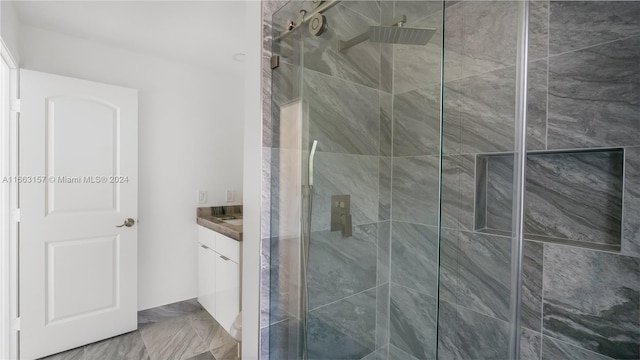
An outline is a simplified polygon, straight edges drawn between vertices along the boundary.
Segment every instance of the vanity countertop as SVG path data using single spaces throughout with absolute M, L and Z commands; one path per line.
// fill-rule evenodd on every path
M 243 226 L 240 224 L 235 224 L 231 223 L 242 219 L 242 205 L 235 205 L 233 206 L 199 207 L 197 209 L 197 224 L 198 224 L 214 231 L 238 241 L 242 241 L 242 232 Z

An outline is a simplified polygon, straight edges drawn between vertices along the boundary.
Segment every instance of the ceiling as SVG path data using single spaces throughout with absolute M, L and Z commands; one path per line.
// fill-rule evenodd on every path
M 242 72 L 242 63 L 233 60 L 234 54 L 245 53 L 244 37 L 245 1 L 15 1 L 14 5 L 19 20 L 23 24 L 107 44 L 113 46 L 183 62 L 236 72 Z

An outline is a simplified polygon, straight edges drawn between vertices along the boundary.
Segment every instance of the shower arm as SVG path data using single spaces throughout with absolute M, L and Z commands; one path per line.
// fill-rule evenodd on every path
M 291 33 L 301 25 L 308 21 L 312 18 L 317 14 L 321 14 L 341 2 L 341 0 L 329 0 L 323 2 L 312 11 L 308 12 L 304 11 L 300 23 L 296 24 L 292 22 L 292 26 L 286 30 L 279 33 L 278 36 L 273 39 L 273 41 L 280 41 Z
M 370 35 L 369 31 L 365 31 L 365 32 L 351 39 L 344 41 L 339 39 L 338 48 L 340 52 L 344 51 L 369 39 Z M 391 23 L 385 24 L 382 26 L 401 26 L 406 23 L 407 19 L 405 15 L 401 15 L 393 19 Z

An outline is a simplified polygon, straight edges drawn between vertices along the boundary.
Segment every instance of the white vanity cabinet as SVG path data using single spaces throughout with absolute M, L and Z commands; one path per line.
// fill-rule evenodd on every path
M 240 242 L 202 226 L 198 226 L 199 235 L 198 252 L 198 302 L 228 331 L 240 310 Z

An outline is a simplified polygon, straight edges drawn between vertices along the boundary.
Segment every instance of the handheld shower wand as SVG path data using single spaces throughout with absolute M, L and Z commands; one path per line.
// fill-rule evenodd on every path
M 301 267 L 302 273 L 301 279 L 302 285 L 301 287 L 303 292 L 300 299 L 301 309 L 301 318 L 303 323 L 302 346 L 302 360 L 308 359 L 307 335 L 308 331 L 308 312 L 309 296 L 307 278 L 311 230 L 312 212 L 314 163 L 314 158 L 317 147 L 318 141 L 314 139 L 310 152 L 308 162 L 308 185 L 303 187 L 303 194 L 306 199 L 306 215 L 303 219 L 303 228 L 301 242 Z

